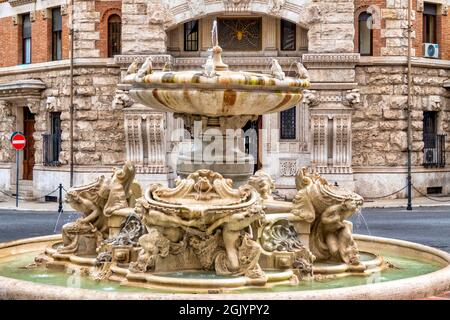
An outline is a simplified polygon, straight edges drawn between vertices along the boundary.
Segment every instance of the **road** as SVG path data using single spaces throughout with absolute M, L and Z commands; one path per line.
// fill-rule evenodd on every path
M 411 212 L 404 209 L 373 209 L 365 208 L 362 212 L 362 216 L 358 215 L 353 216 L 350 220 L 354 223 L 354 233 L 368 234 L 376 236 L 395 238 L 416 242 L 434 247 L 450 252 L 450 207 L 430 207 L 416 208 Z M 58 214 L 39 212 L 28 213 L 17 211 L 10 211 L 0 210 L 0 242 L 8 241 L 23 238 L 59 233 L 62 225 L 67 222 L 74 220 L 79 216 L 75 213 L 66 213 L 62 214 L 58 222 Z

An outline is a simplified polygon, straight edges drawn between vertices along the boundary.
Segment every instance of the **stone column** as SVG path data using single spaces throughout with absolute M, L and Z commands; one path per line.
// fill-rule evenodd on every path
M 302 20 L 307 22 L 310 26 L 308 35 L 309 39 L 309 52 L 315 52 L 319 53 L 334 52 L 349 53 L 354 51 L 354 44 L 353 40 L 354 34 L 354 0 L 314 0 L 303 13 L 306 16 Z
M 166 52 L 166 42 L 167 36 L 165 30 L 172 22 L 173 18 L 169 6 L 170 1 L 160 0 L 122 0 L 122 54 L 139 54 L 162 53 Z
M 386 39 L 386 46 L 381 48 L 381 55 L 386 56 L 406 56 L 408 49 L 407 15 L 408 0 L 399 0 L 395 1 L 386 1 L 386 8 L 381 9 L 381 16 L 385 21 L 385 27 L 387 28 L 381 30 L 381 37 Z M 414 7 L 411 13 L 412 22 L 414 23 L 415 17 Z M 415 32 L 414 30 L 412 33 L 412 40 L 414 46 Z M 413 48 L 411 52 L 414 57 L 415 54 L 415 49 Z M 422 28 L 422 25 L 417 27 Z
M 311 166 L 320 173 L 327 175 L 330 181 L 336 181 L 340 184 L 350 189 L 354 189 L 354 185 L 352 173 L 351 152 L 351 117 L 354 104 L 359 103 L 359 94 L 355 80 L 355 66 L 359 59 L 359 54 L 349 53 L 328 53 L 320 54 L 303 54 L 303 61 L 310 74 L 313 91 L 306 93 L 305 102 L 310 107 L 311 131 Z
M 74 45 L 74 58 L 95 57 L 100 57 L 100 50 L 95 48 L 95 40 L 100 40 L 100 35 L 99 30 L 96 30 L 96 25 L 100 20 L 100 13 L 95 10 L 95 0 L 80 0 L 82 1 L 77 1 L 73 11 Z

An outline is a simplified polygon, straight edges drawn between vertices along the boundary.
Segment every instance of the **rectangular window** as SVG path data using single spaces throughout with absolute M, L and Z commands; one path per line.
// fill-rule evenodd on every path
M 57 8 L 52 9 L 52 59 L 53 61 L 62 59 L 62 42 L 61 38 L 62 32 L 62 22 L 61 11 L 59 7 Z
M 296 50 L 296 24 L 285 20 L 281 20 L 281 24 L 280 28 L 281 32 L 281 50 L 294 51 Z
M 372 55 L 373 38 L 372 19 L 372 15 L 366 12 L 362 12 L 359 16 L 358 22 L 359 24 L 358 28 L 359 36 L 358 41 L 359 39 L 359 52 L 361 55 L 368 56 Z
M 61 112 L 50 112 L 50 133 L 44 134 L 43 137 L 44 165 L 48 165 L 50 166 L 55 165 L 59 165 L 59 156 L 61 149 Z
M 423 114 L 423 136 L 424 146 L 423 165 L 426 167 L 444 167 L 446 162 L 445 157 L 445 134 L 438 134 L 438 112 L 434 111 L 425 111 Z
M 435 111 L 425 111 L 423 114 L 423 130 L 424 148 L 435 148 L 436 137 L 437 133 L 437 112 Z
M 423 42 L 426 43 L 437 43 L 437 8 L 436 4 L 426 3 L 424 4 L 423 23 Z
M 184 50 L 187 51 L 198 51 L 199 45 L 199 33 L 198 20 L 194 20 L 192 21 L 186 22 L 184 25 Z
M 30 64 L 31 62 L 31 25 L 30 14 L 24 14 L 26 15 L 22 15 L 22 63 L 25 64 Z
M 295 106 L 291 108 L 280 112 L 280 139 L 291 140 L 295 140 L 296 138 L 296 106 Z

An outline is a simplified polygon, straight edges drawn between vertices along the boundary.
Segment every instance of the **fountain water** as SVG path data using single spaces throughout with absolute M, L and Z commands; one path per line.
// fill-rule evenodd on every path
M 212 57 L 207 60 L 202 71 L 154 71 L 151 57 L 140 67 L 134 62 L 124 80 L 133 86 L 130 92 L 133 98 L 144 105 L 163 112 L 173 112 L 191 125 L 197 121 L 201 123 L 200 144 L 196 143 L 191 151 L 180 153 L 177 166 L 178 178 L 175 188 L 167 188 L 157 184 L 151 185 L 144 191 L 134 178 L 136 170 L 132 162 L 126 162 L 122 169 L 114 169 L 111 178 L 101 177 L 91 184 L 70 189 L 65 200 L 76 210 L 82 213 L 84 217 L 63 226 L 62 236 L 27 241 L 0 246 L 0 258 L 18 246 L 47 247 L 34 261 L 48 270 L 75 270 L 77 274 L 98 281 L 114 281 L 126 286 L 143 287 L 149 290 L 192 293 L 247 292 L 256 288 L 265 290 L 278 287 L 287 291 L 296 290 L 312 280 L 378 273 L 389 268 L 380 255 L 359 251 L 357 241 L 367 250 L 372 251 L 383 245 L 393 251 L 395 246 L 406 246 L 410 252 L 428 252 L 423 256 L 448 267 L 450 256 L 440 253 L 396 242 L 360 237 L 356 240 L 352 233 L 352 224 L 345 220 L 360 209 L 363 203 L 362 197 L 333 185 L 317 174 L 312 174 L 304 167 L 296 176 L 297 193 L 292 201 L 278 201 L 272 195 L 275 183 L 270 176 L 262 171 L 253 172 L 252 158 L 241 150 L 242 143 L 234 144 L 231 154 L 224 146 L 227 138 L 222 134 L 231 129 L 239 129 L 258 115 L 285 110 L 300 102 L 303 90 L 309 87 L 308 73 L 301 63 L 297 63 L 298 77 L 286 77 L 276 59 L 272 60 L 271 75 L 231 71 L 221 58 L 222 50 L 218 44 L 216 22 L 212 31 Z M 212 158 L 203 152 L 213 137 L 219 143 Z M 342 298 L 350 292 L 340 292 Z M 430 284 L 435 290 L 436 281 Z

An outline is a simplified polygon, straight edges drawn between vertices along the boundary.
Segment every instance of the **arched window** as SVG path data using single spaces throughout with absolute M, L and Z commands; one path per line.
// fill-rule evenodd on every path
M 119 15 L 113 14 L 108 19 L 108 57 L 113 57 L 113 56 L 121 53 L 121 19 Z
M 362 55 L 372 55 L 373 45 L 372 21 L 372 15 L 367 12 L 362 12 L 359 16 L 359 23 L 358 28 L 359 38 L 359 53 Z

